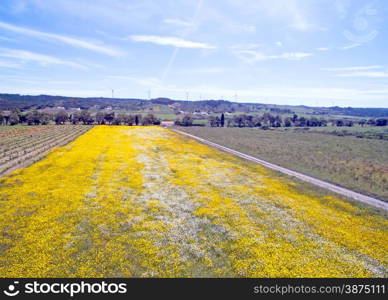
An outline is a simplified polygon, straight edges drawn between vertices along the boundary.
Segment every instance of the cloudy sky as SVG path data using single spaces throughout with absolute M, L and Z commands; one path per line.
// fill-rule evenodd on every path
M 113 88 L 115 97 L 169 97 L 177 99 L 225 99 L 249 102 L 307 105 L 388 107 L 388 1 L 366 0 L 165 0 L 0 0 L 0 92 L 27 94 L 47 94 L 77 96 L 110 96 Z

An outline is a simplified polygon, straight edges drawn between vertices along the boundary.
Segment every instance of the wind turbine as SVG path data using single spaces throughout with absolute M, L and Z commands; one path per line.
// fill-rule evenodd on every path
M 111 97 L 113 100 L 114 96 L 114 89 L 113 88 L 109 88 L 111 92 Z

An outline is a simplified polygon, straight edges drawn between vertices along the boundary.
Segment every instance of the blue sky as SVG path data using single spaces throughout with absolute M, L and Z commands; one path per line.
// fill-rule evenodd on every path
M 0 0 L 0 92 L 27 94 L 46 94 L 76 96 L 110 96 L 113 88 L 115 97 L 170 97 L 176 99 L 225 99 L 250 102 L 323 106 L 388 107 L 388 1 L 348 0 L 168 0 L 154 0 Z

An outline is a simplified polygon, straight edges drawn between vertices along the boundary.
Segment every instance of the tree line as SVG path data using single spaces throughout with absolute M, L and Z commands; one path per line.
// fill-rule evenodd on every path
M 296 113 L 291 116 L 283 117 L 279 115 L 274 115 L 270 113 L 265 113 L 262 115 L 250 115 L 244 114 L 236 115 L 226 119 L 223 113 L 219 116 L 210 116 L 208 121 L 211 127 L 260 127 L 264 129 L 271 127 L 320 127 L 329 125 L 341 127 L 344 126 L 351 127 L 358 124 L 362 126 L 366 125 L 375 126 L 388 126 L 388 118 L 368 119 L 353 120 L 345 119 L 328 119 L 313 117 L 308 118 L 303 116 L 299 117 Z M 194 126 L 194 118 L 189 115 L 185 115 L 182 119 L 178 119 L 175 121 L 175 125 L 182 126 Z
M 313 117 L 306 117 L 295 114 L 292 116 L 283 117 L 279 115 L 273 115 L 270 113 L 265 113 L 260 116 L 245 115 L 245 114 L 234 116 L 226 121 L 226 126 L 231 127 L 303 127 L 320 127 L 329 125 L 329 123 L 333 126 L 337 126 L 339 127 L 344 126 L 351 127 L 357 124 L 362 126 L 366 125 L 377 126 L 387 126 L 388 122 L 388 118 L 351 120 L 347 119 L 328 119 Z M 222 113 L 221 117 L 211 117 L 209 121 L 211 127 L 223 127 L 225 123 L 223 120 L 224 116 Z
M 87 110 L 82 110 L 72 113 L 68 113 L 64 110 L 61 110 L 55 113 L 51 113 L 42 111 L 35 110 L 25 113 L 20 112 L 20 110 L 16 109 L 8 113 L 0 111 L 0 125 L 11 125 L 11 126 L 20 124 L 35 125 L 47 125 L 53 123 L 59 125 L 68 123 L 73 124 L 79 124 L 90 125 L 94 124 L 103 125 L 126 125 L 130 126 L 135 125 L 159 125 L 161 121 L 151 113 L 144 116 L 140 114 L 133 114 L 109 112 L 98 112 L 94 115 Z

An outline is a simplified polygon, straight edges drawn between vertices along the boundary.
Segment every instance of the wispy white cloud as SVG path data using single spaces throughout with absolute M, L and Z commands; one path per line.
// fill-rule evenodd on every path
M 388 89 L 377 89 L 375 90 L 369 90 L 368 93 L 373 94 L 386 94 L 388 97 Z
M 342 50 L 347 50 L 352 49 L 358 47 L 362 45 L 361 43 L 354 43 L 352 44 L 340 47 L 339 49 Z
M 288 52 L 278 55 L 270 56 L 271 58 L 276 59 L 282 59 L 295 60 L 299 60 L 303 58 L 308 57 L 313 55 L 312 53 L 300 52 Z
M 259 48 L 261 45 L 257 43 L 248 43 L 246 44 L 237 44 L 229 46 L 229 49 L 236 50 L 251 50 Z
M 221 67 L 205 67 L 201 68 L 197 68 L 181 70 L 180 74 L 181 73 L 188 74 L 211 74 L 222 73 L 227 72 L 232 70 L 231 68 Z
M 188 48 L 209 49 L 215 49 L 216 47 L 206 43 L 196 42 L 190 41 L 182 38 L 167 36 L 144 35 L 133 35 L 132 34 L 131 39 L 136 42 L 147 42 L 160 45 L 167 46 L 171 46 L 179 48 Z
M 13 62 L 5 61 L 0 60 L 0 68 L 9 68 L 13 69 L 14 68 L 18 69 L 22 67 L 22 65 L 18 63 Z
M 45 66 L 46 65 L 50 65 L 54 64 L 59 65 L 64 65 L 81 69 L 87 69 L 87 67 L 79 63 L 71 61 L 65 60 L 55 57 L 41 54 L 23 50 L 10 49 L 4 48 L 0 48 L 0 57 L 5 57 L 15 59 L 20 62 L 27 61 L 33 61 Z
M 388 72 L 380 71 L 372 72 L 360 71 L 358 72 L 354 72 L 338 74 L 334 75 L 337 77 L 357 77 L 374 78 L 387 78 L 388 76 Z
M 302 59 L 313 55 L 312 53 L 302 52 L 286 52 L 276 55 L 268 55 L 263 53 L 259 51 L 251 50 L 240 50 L 234 52 L 235 55 L 244 62 L 253 63 L 260 61 L 273 60 L 279 59 L 292 60 L 300 60 Z
M 334 76 L 337 77 L 355 77 L 376 78 L 387 78 L 388 76 L 388 71 L 381 69 L 384 69 L 384 67 L 380 65 L 371 65 L 369 66 L 358 66 L 342 67 L 322 68 L 320 69 L 324 71 L 335 72 Z
M 109 95 L 105 89 L 90 89 L 78 88 L 80 89 L 72 88 L 66 88 L 62 89 L 58 88 L 36 87 L 23 87 L 25 86 L 12 87 L 5 85 L 0 84 L 0 89 L 5 93 L 31 95 L 43 95 L 41 94 L 50 95 L 56 95 L 74 97 L 109 97 Z
M 168 18 L 163 20 L 164 23 L 173 25 L 187 27 L 191 27 L 195 25 L 191 22 L 186 20 L 178 19 Z
M 354 77 L 377 78 L 384 78 L 388 77 L 388 72 L 381 69 L 384 69 L 384 67 L 380 65 L 371 65 L 369 66 L 358 66 L 342 67 L 326 68 L 322 68 L 320 69 L 324 71 L 335 72 L 334 76 L 339 77 Z
M 357 71 L 370 70 L 379 69 L 383 68 L 383 66 L 377 65 L 373 65 L 369 66 L 360 66 L 342 67 L 322 68 L 320 69 L 326 71 L 331 71 L 335 72 L 340 71 Z
M 198 18 L 203 6 L 204 0 L 198 0 L 195 4 L 195 9 L 190 22 L 193 26 L 187 28 L 181 33 L 179 37 L 173 37 L 173 40 L 165 40 L 163 41 L 159 40 L 159 42 L 166 43 L 172 42 L 172 44 L 175 48 L 168 61 L 162 73 L 162 74 L 160 79 L 162 83 L 167 77 L 174 63 L 180 49 L 181 48 L 185 48 L 188 46 L 197 46 L 193 48 L 199 47 L 200 49 L 210 51 L 216 48 L 216 47 L 209 45 L 205 44 L 197 43 L 192 44 L 192 42 L 185 40 L 186 36 L 194 29 L 198 22 Z M 180 47 L 184 45 L 186 47 Z
M 12 38 L 1 36 L 0 37 L 0 42 L 2 40 L 3 41 L 12 42 L 16 42 L 16 40 Z
M 319 47 L 315 49 L 318 51 L 322 51 L 323 52 L 328 51 L 331 49 L 327 47 Z
M 14 25 L 2 22 L 0 22 L 0 28 L 2 28 L 19 34 L 47 40 L 55 41 L 60 42 L 67 44 L 71 46 L 85 49 L 96 52 L 101 53 L 112 56 L 118 56 L 123 54 L 122 52 L 116 49 L 107 46 L 94 43 L 87 41 L 66 36 L 52 33 L 48 33 Z

